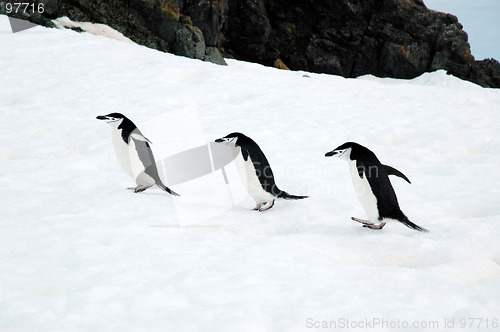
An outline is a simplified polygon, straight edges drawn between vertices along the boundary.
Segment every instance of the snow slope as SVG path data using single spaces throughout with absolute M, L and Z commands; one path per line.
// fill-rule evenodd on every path
M 333 330 L 332 323 L 351 322 L 344 330 L 354 330 L 364 322 L 375 331 L 402 330 L 409 324 L 416 332 L 436 321 L 435 330 L 443 330 L 453 322 L 456 331 L 484 330 L 500 320 L 500 134 L 500 90 L 485 89 L 437 71 L 409 81 L 364 77 L 349 80 L 335 76 L 278 70 L 228 59 L 229 66 L 224 67 L 159 52 L 144 47 L 88 34 L 39 27 L 14 34 L 9 32 L 6 16 L 0 16 L 0 185 L 0 331 L 292 331 Z M 266 154 L 281 188 L 292 194 L 311 196 L 303 201 L 278 201 L 274 208 L 262 214 L 249 210 L 254 202 L 244 194 L 229 164 L 230 186 L 226 186 L 219 171 L 171 188 L 182 196 L 174 199 L 156 188 L 136 195 L 124 188 L 135 184 L 120 167 L 112 150 L 109 127 L 94 117 L 118 111 L 129 116 L 152 142 L 157 160 L 240 130 L 255 140 Z M 432 231 L 426 235 L 393 222 L 380 231 L 367 230 L 350 221 L 350 216 L 366 217 L 352 186 L 346 162 L 323 155 L 346 141 L 355 141 L 372 149 L 383 163 L 396 167 L 411 179 L 411 186 L 399 178 L 391 177 L 402 209 L 412 221 Z M 465 318 L 482 318 L 489 321 L 467 321 L 479 326 L 462 326 Z

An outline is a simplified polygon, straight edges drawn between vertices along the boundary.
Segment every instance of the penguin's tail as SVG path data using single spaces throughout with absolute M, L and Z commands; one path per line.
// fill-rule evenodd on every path
M 167 187 L 162 183 L 157 183 L 157 184 L 161 189 L 174 196 L 181 196 L 169 188 Z
M 288 193 L 284 191 L 280 191 L 280 192 L 277 196 L 278 198 L 282 198 L 288 200 L 295 200 L 307 198 L 310 196 L 300 196 L 288 194 Z
M 405 218 L 398 221 L 402 222 L 401 223 L 410 228 L 417 231 L 421 232 L 425 232 L 426 233 L 430 231 L 422 227 L 417 225 L 412 222 L 407 218 Z

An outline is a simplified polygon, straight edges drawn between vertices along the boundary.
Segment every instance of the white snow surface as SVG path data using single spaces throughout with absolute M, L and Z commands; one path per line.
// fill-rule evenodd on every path
M 106 25 L 88 22 L 83 22 L 73 21 L 65 16 L 59 18 L 52 21 L 58 29 L 71 28 L 79 28 L 89 33 L 100 36 L 103 36 L 125 42 L 134 43 L 131 40 L 118 31 Z
M 162 52 L 86 33 L 38 27 L 12 35 L 5 16 L 0 16 L 0 203 L 0 331 L 297 331 L 334 330 L 332 323 L 351 322 L 342 330 L 354 330 L 366 323 L 370 330 L 422 330 L 432 322 L 438 331 L 453 323 L 456 331 L 484 330 L 500 320 L 500 90 L 486 89 L 436 71 L 412 80 L 383 79 L 370 76 L 351 79 L 328 75 L 279 70 L 229 59 L 227 68 Z M 95 116 L 119 111 L 129 117 L 151 141 L 157 160 L 237 131 L 252 137 L 267 155 L 279 187 L 294 195 L 311 195 L 300 201 L 278 201 L 271 210 L 261 213 L 250 210 L 255 202 L 239 190 L 234 176 L 227 187 L 219 171 L 171 188 L 182 196 L 172 197 L 155 187 L 137 195 L 126 189 L 135 183 L 118 164 L 111 145 L 110 128 Z M 373 150 L 382 162 L 398 169 L 408 176 L 413 184 L 391 176 L 403 212 L 415 223 L 431 230 L 426 234 L 416 232 L 398 223 L 390 223 L 381 231 L 368 230 L 349 220 L 351 216 L 366 218 L 352 185 L 347 162 L 334 158 L 324 158 L 324 154 L 347 141 L 355 141 Z M 466 318 L 488 319 L 473 328 L 459 324 Z

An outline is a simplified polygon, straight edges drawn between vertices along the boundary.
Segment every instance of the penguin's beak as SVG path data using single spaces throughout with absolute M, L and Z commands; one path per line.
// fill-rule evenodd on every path
M 110 119 L 106 116 L 97 116 L 96 119 L 101 120 L 107 120 Z
M 232 139 L 227 138 L 223 137 L 225 138 L 220 138 L 215 140 L 216 143 L 226 143 L 226 145 L 230 143 L 231 143 L 235 142 L 236 138 L 237 137 L 230 138 Z
M 327 152 L 325 155 L 325 157 L 328 157 L 336 155 L 339 153 L 337 150 L 332 150 L 334 151 Z

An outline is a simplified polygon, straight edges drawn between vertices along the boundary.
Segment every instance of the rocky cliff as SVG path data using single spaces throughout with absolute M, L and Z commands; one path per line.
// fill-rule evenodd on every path
M 168 0 L 97 0 L 93 1 L 75 0 L 44 0 L 45 8 L 44 14 L 20 15 L 36 23 L 50 25 L 49 19 L 66 16 L 73 20 L 108 24 L 136 42 L 163 51 L 222 64 L 224 56 L 294 70 L 304 70 L 353 77 L 370 73 L 381 77 L 412 78 L 426 72 L 444 68 L 451 74 L 487 87 L 500 87 L 500 63 L 492 59 L 477 62 L 471 53 L 467 35 L 455 16 L 427 9 L 422 0 Z

